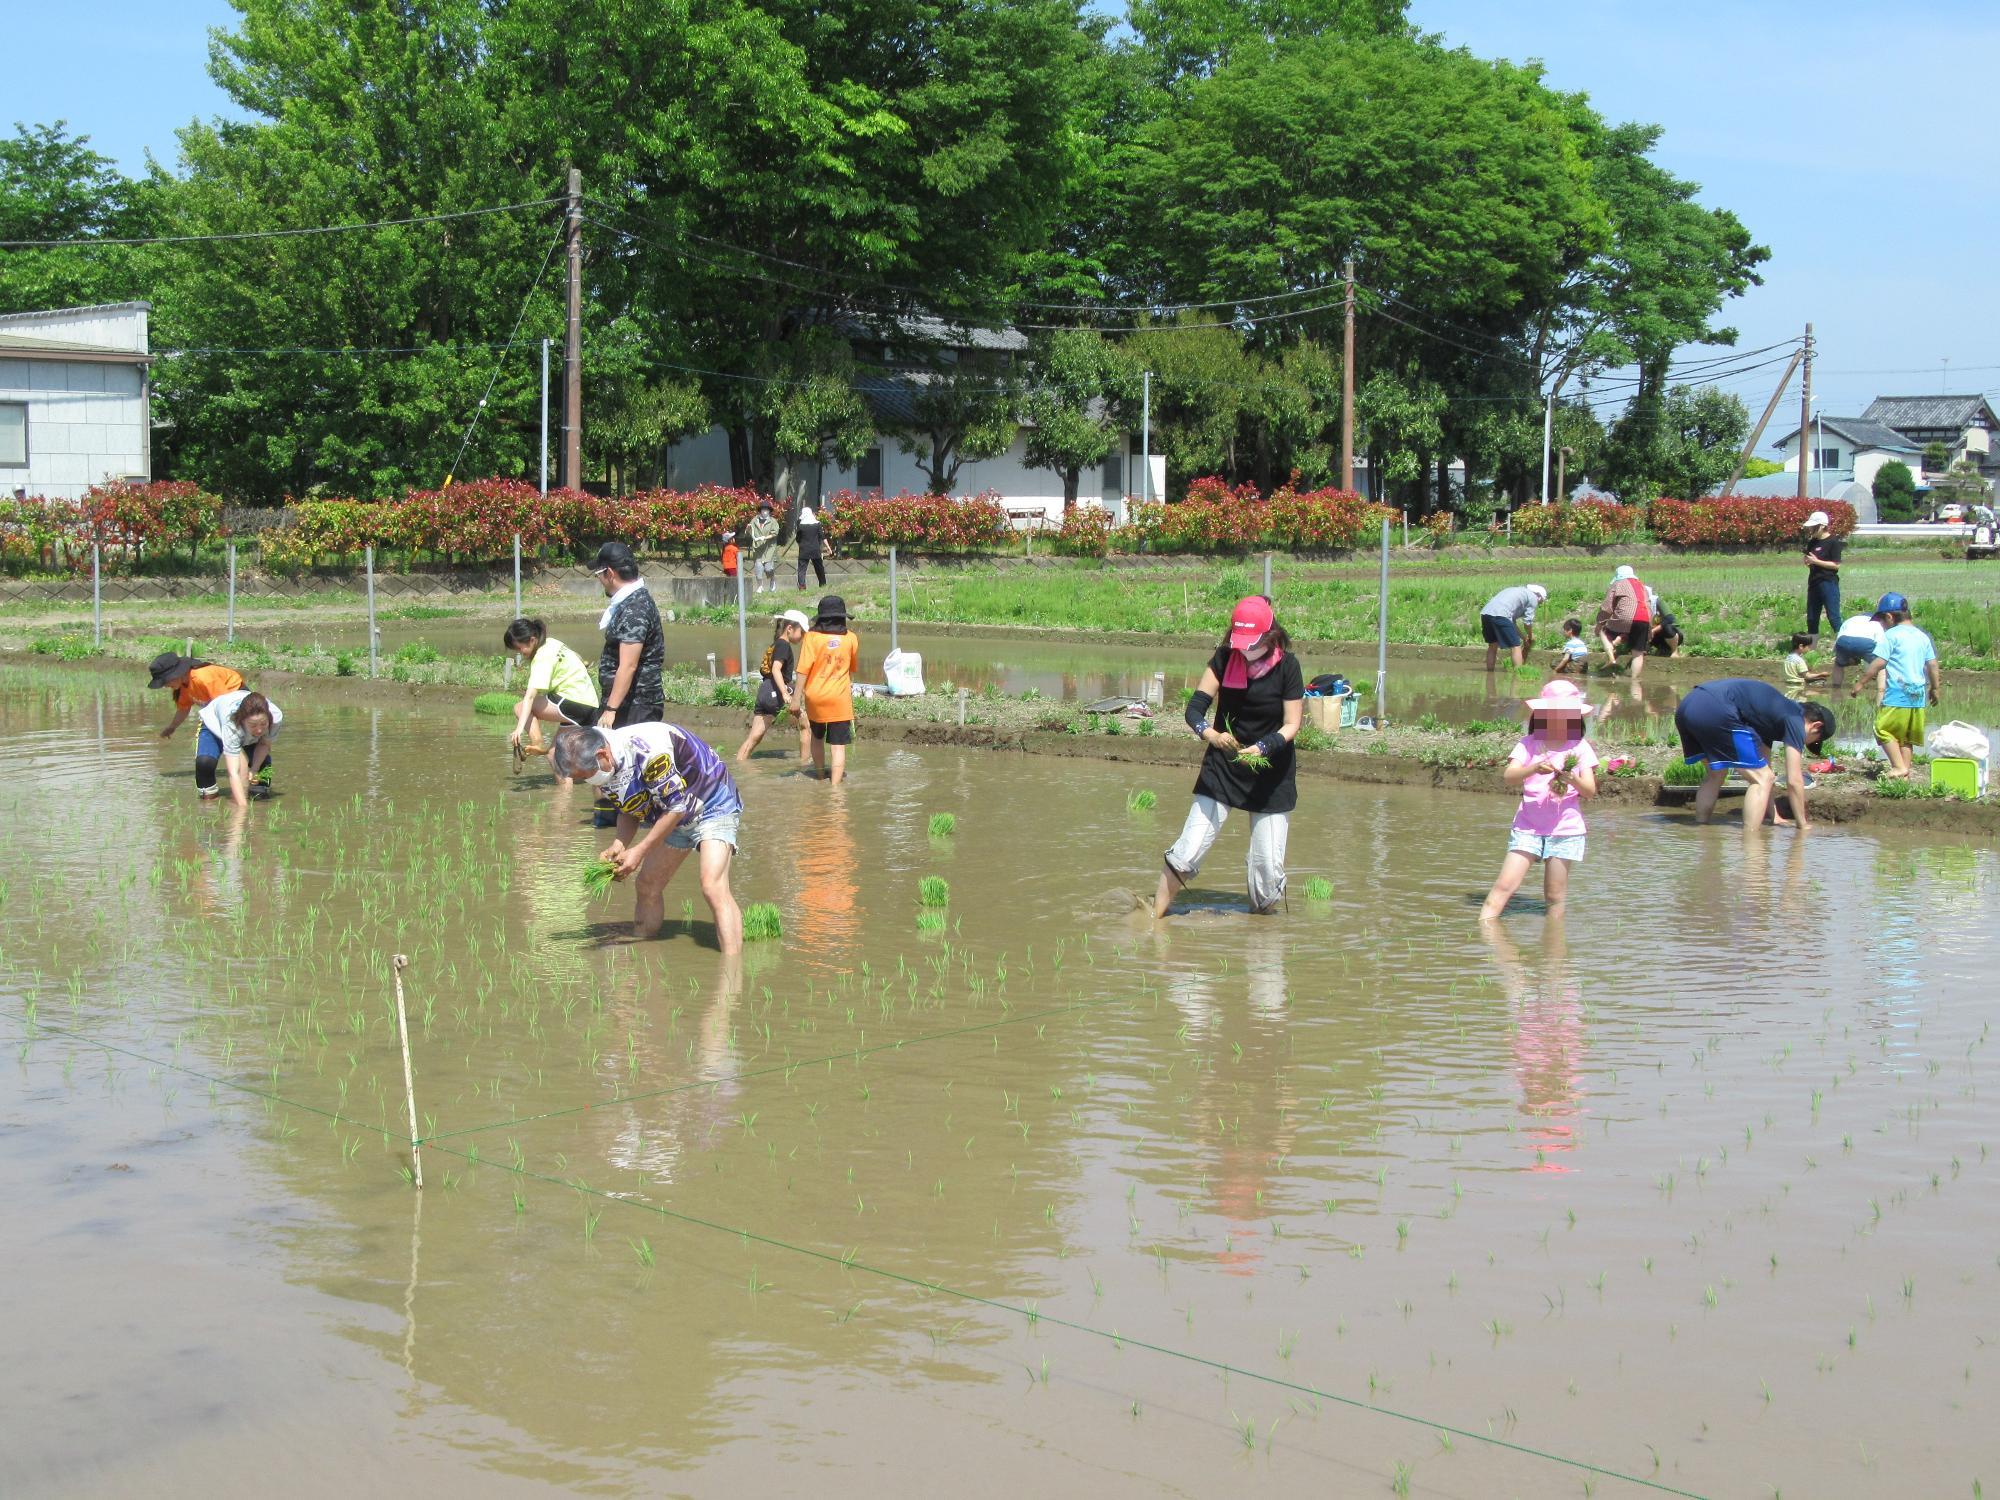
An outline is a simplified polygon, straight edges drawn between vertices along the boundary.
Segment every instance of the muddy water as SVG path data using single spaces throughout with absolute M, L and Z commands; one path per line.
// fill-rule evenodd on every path
M 725 966 L 700 913 L 637 947 L 579 889 L 583 800 L 507 770 L 489 722 L 287 703 L 278 799 L 239 820 L 189 797 L 185 743 L 159 745 L 155 702 L 85 676 L 0 672 L 5 764 L 0 1253 L 9 1268 L 0 1493 L 351 1494 L 359 1482 L 453 1494 L 620 1493 L 1382 1493 L 1481 1496 L 1656 1493 L 1578 1463 L 1700 1496 L 1958 1494 L 1995 1481 L 1997 1095 L 1989 1075 L 2000 860 L 1990 848 L 1832 832 L 1757 842 L 1640 810 L 1600 814 L 1560 928 L 1527 903 L 1488 944 L 1469 919 L 1505 841 L 1503 805 L 1315 784 L 1293 824 L 1291 909 L 1258 921 L 1240 912 L 1242 828 L 1228 829 L 1185 914 L 1157 933 L 1132 910 L 1184 808 L 1185 778 L 1153 778 L 1159 812 L 1128 813 L 1131 768 L 860 746 L 852 785 L 834 794 L 774 758 L 749 768 L 739 892 L 781 906 L 787 937 Z M 386 954 L 406 951 L 427 1185 L 406 1184 L 401 1069 Z M 916 882 L 934 872 L 952 885 L 945 933 L 917 933 Z M 935 844 L 924 820 L 948 809 L 959 831 Z M 1310 873 L 1333 881 L 1330 902 L 1298 894 Z
M 897 636 L 904 649 L 921 654 L 928 685 L 1016 695 L 1033 692 L 1058 701 L 1087 702 L 1112 696 L 1162 696 L 1171 704 L 1201 676 L 1203 652 L 1182 646 L 1102 645 L 953 636 L 908 629 Z M 1517 679 L 1504 671 L 1489 679 L 1476 660 L 1446 662 L 1391 652 L 1389 691 L 1390 716 L 1407 723 L 1429 714 L 1455 725 L 1482 718 L 1518 716 L 1520 698 L 1545 679 L 1541 676 Z M 1627 676 L 1593 672 L 1587 681 L 1594 700 L 1614 702 L 1615 738 L 1665 736 L 1681 692 L 1726 670 L 1695 658 L 1651 662 L 1636 694 Z M 385 658 L 406 644 L 426 645 L 447 654 L 498 654 L 503 615 L 486 618 L 382 618 L 380 650 Z M 669 665 L 699 674 L 710 669 L 727 676 L 740 669 L 736 627 L 674 621 L 666 629 Z M 335 650 L 366 650 L 365 623 L 287 621 L 244 630 L 244 637 L 268 644 L 320 644 Z M 1954 678 L 1939 720 L 1961 718 L 2000 731 L 2000 683 L 1962 676 Z M 1372 692 L 1376 660 L 1368 647 L 1316 648 L 1305 653 L 1308 673 L 1337 672 Z M 598 613 L 563 609 L 543 612 L 551 632 L 595 661 Z M 889 638 L 885 622 L 862 621 L 863 678 L 879 680 Z M 1865 706 L 1821 689 L 1819 694 L 1851 722 L 1859 744 L 1867 740 Z M 752 667 L 759 661 L 770 627 L 752 618 L 750 644 Z M 1762 676 L 1781 681 L 1781 654 L 1774 654 Z M 216 644 L 213 653 L 226 660 L 227 648 Z

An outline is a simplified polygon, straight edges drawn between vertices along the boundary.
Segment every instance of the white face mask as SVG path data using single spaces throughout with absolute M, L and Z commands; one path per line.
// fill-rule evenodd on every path
M 598 788 L 602 788 L 611 782 L 615 774 L 615 767 L 610 770 L 599 769 L 588 776 L 585 780 L 587 785 Z
M 1258 661 L 1269 653 L 1269 643 L 1261 642 L 1255 645 L 1244 648 L 1242 653 L 1247 661 L 1252 662 Z

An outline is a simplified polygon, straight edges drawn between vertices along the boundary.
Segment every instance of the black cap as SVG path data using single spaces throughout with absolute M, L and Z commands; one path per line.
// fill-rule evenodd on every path
M 166 686 L 170 678 L 193 666 L 193 659 L 168 650 L 155 657 L 149 667 L 151 678 L 148 688 L 157 689 Z
M 588 570 L 594 574 L 610 570 L 621 572 L 637 572 L 636 560 L 629 546 L 620 541 L 607 541 L 601 545 Z
M 817 618 L 829 620 L 836 619 L 844 621 L 848 618 L 847 606 L 842 598 L 836 595 L 828 595 L 822 597 L 817 606 Z
M 760 499 L 757 509 L 760 511 L 769 511 L 773 509 L 773 503 L 769 498 Z

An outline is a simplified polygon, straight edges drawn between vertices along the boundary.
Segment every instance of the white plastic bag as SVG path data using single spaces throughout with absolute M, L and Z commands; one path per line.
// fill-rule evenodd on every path
M 1974 725 L 1963 721 L 1952 721 L 1929 732 L 1925 746 L 1933 757 L 1960 757 L 1975 760 L 1984 768 L 1988 763 L 1990 744 L 1988 737 Z
M 884 661 L 884 674 L 889 694 L 896 697 L 922 695 L 925 691 L 920 653 L 896 650 L 889 653 Z

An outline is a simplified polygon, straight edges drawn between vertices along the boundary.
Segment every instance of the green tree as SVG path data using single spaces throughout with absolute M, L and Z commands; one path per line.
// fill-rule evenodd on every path
M 1024 401 L 1026 462 L 1032 467 L 1053 469 L 1062 479 L 1066 507 L 1076 504 L 1082 471 L 1101 465 L 1121 431 L 1115 414 L 1120 404 L 1135 394 L 1131 361 L 1093 329 L 1072 327 L 1038 337 L 1030 352 L 1031 387 Z
M 1878 516 L 1882 522 L 1906 522 L 1915 519 L 1917 508 L 1915 479 L 1909 467 L 1900 461 L 1892 460 L 1882 465 L 1872 481 L 1872 495 L 1877 504 Z
M 1784 465 L 1777 461 L 1753 457 L 1744 462 L 1743 478 L 1750 479 L 1760 478 L 1784 471 Z
M 789 344 L 763 352 L 780 354 L 784 362 L 752 386 L 757 413 L 762 420 L 775 461 L 773 482 L 768 487 L 785 511 L 784 521 L 788 532 L 807 490 L 807 465 L 817 471 L 830 456 L 851 468 L 872 445 L 876 436 L 871 414 L 855 383 L 855 365 L 851 342 L 835 329 L 805 330 Z
M 1422 509 L 1424 475 L 1444 449 L 1447 399 L 1440 386 L 1411 371 L 1402 375 L 1378 369 L 1356 391 L 1357 444 L 1367 457 L 1370 497 L 1385 501 L 1398 499 Z
M 1950 503 L 1966 505 L 1986 505 L 1991 503 L 1992 488 L 1973 463 L 1963 459 L 1951 466 L 1945 474 L 1932 481 L 1929 498 L 1933 508 Z
M 589 444 L 600 461 L 608 485 L 615 494 L 658 485 L 664 481 L 666 448 L 675 441 L 706 430 L 712 421 L 709 403 L 695 382 L 684 380 L 664 380 L 657 383 L 624 382 L 614 391 L 598 390 L 594 420 L 589 429 Z
M 1610 429 L 1599 465 L 1592 477 L 1627 503 L 1640 503 L 1662 496 L 1694 500 L 1711 494 L 1729 477 L 1749 427 L 1748 413 L 1739 397 L 1711 386 L 1698 387 L 1675 386 L 1658 400 L 1637 400 Z
M 1923 450 L 1921 460 L 1925 473 L 1942 474 L 1950 467 L 1950 447 L 1938 439 L 1927 443 Z
M 50 125 L 16 125 L 13 137 L 0 137 L 0 240 L 92 240 L 143 236 L 149 232 L 157 216 L 157 192 L 122 175 L 111 160 L 90 148 L 89 137 L 71 134 L 64 120 Z M 151 257 L 143 247 L 85 246 L 0 251 L 0 311 L 25 311 L 148 298 Z
M 1206 76 L 1238 57 L 1265 54 L 1282 45 L 1323 34 L 1358 39 L 1410 34 L 1406 0 L 1133 0 L 1127 14 L 1155 82 L 1163 88 Z
M 964 464 L 997 457 L 1008 450 L 1019 430 L 1016 412 L 1018 397 L 1012 381 L 988 363 L 938 359 L 911 377 L 907 387 L 908 417 L 893 428 L 898 446 L 915 459 L 930 494 L 951 494 Z

